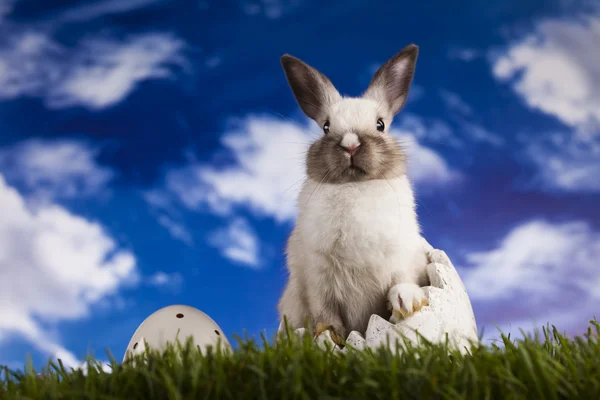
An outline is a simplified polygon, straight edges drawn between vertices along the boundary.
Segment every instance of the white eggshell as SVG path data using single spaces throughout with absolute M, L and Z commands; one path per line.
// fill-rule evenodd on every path
M 146 343 L 152 349 L 163 350 L 168 342 L 175 344 L 177 339 L 183 345 L 188 337 L 192 336 L 195 343 L 203 352 L 208 345 L 215 347 L 220 339 L 221 349 L 231 349 L 231 345 L 221 329 L 216 322 L 203 312 L 193 307 L 182 305 L 171 305 L 158 310 L 145 319 L 137 329 L 128 344 L 123 361 L 131 355 L 143 353 Z

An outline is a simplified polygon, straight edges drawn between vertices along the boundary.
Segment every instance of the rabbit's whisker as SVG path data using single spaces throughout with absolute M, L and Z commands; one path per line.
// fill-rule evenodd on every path
M 321 187 L 323 182 L 327 177 L 330 174 L 331 170 L 328 170 L 323 176 L 311 193 L 311 194 L 307 200 L 306 203 L 307 206 L 309 202 L 316 190 L 320 188 Z
M 304 177 L 297 181 L 292 185 L 283 191 L 282 193 L 286 193 L 287 191 L 291 189 L 295 186 L 302 182 L 302 183 L 306 182 L 308 178 L 306 177 Z

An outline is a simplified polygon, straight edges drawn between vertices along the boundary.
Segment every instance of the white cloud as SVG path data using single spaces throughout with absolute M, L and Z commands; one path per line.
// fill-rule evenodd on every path
M 600 54 L 595 50 L 600 39 L 600 16 L 591 16 L 585 19 L 569 20 L 546 20 L 538 24 L 536 31 L 513 45 L 503 54 L 495 58 L 493 65 L 493 74 L 502 81 L 512 80 L 515 91 L 520 94 L 529 106 L 555 116 L 569 126 L 582 128 L 591 123 L 596 126 L 600 120 Z
M 437 153 L 431 149 L 422 145 L 417 141 L 412 133 L 394 129 L 393 133 L 406 148 L 409 159 L 409 165 L 408 174 L 413 182 L 422 187 L 442 186 L 460 181 L 463 177 L 460 173 L 450 168 L 446 161 Z
M 261 264 L 260 255 L 260 245 L 258 237 L 246 219 L 237 217 L 231 221 L 227 227 L 216 231 L 209 238 L 209 243 L 220 250 L 221 254 L 232 261 L 252 268 L 259 268 Z
M 176 273 L 174 274 L 170 274 L 160 271 L 150 276 L 148 280 L 151 285 L 160 286 L 165 286 L 171 284 L 175 282 L 181 281 L 182 278 L 180 274 Z
M 566 334 L 570 336 L 583 335 L 590 326 L 589 322 L 595 317 L 600 320 L 600 314 L 598 311 L 598 303 L 596 299 L 589 300 L 584 300 L 577 304 L 577 312 L 568 312 L 558 309 L 535 310 L 525 314 L 530 314 L 527 316 L 512 319 L 500 324 L 487 324 L 481 327 L 483 331 L 482 343 L 486 344 L 497 343 L 500 341 L 500 332 L 506 335 L 510 334 L 511 340 L 523 337 L 521 330 L 527 335 L 532 335 L 536 333 L 542 334 L 542 328 L 548 326 L 555 326 L 559 332 Z
M 88 196 L 96 196 L 105 191 L 108 183 L 115 175 L 114 171 L 108 167 L 100 166 L 96 161 L 98 150 L 92 147 L 85 142 L 71 139 L 58 139 L 52 140 L 30 139 L 0 150 L 0 169 L 9 181 L 14 181 L 23 184 L 27 190 L 34 192 L 36 196 L 48 199 L 69 198 Z
M 475 49 L 469 48 L 454 48 L 449 51 L 449 57 L 452 59 L 457 59 L 466 62 L 472 61 L 481 56 L 481 52 Z
M 496 249 L 468 254 L 466 258 L 468 266 L 460 269 L 464 283 L 473 302 L 486 307 L 501 307 L 503 315 L 495 315 L 491 312 L 486 313 L 483 324 L 491 324 L 497 316 L 497 323 L 506 326 L 512 322 L 513 328 L 528 321 L 538 326 L 544 325 L 548 322 L 555 325 L 559 328 L 573 331 L 581 330 L 594 315 L 597 308 L 591 305 L 600 302 L 600 271 L 597 266 L 600 255 L 600 233 L 592 229 L 587 223 L 578 221 L 573 222 L 553 223 L 541 220 L 532 220 L 514 228 L 505 236 Z M 540 318 L 553 318 L 542 322 Z
M 452 110 L 456 111 L 466 116 L 469 116 L 473 114 L 472 108 L 456 93 L 443 89 L 438 92 L 440 96 L 448 108 Z
M 223 166 L 194 161 L 183 167 L 168 171 L 165 176 L 164 192 L 155 190 L 152 197 L 155 203 L 167 205 L 171 195 L 188 209 L 199 211 L 209 211 L 222 215 L 231 215 L 236 207 L 245 207 L 262 216 L 269 216 L 280 222 L 292 220 L 296 215 L 296 202 L 297 194 L 305 177 L 305 155 L 309 145 L 319 134 L 312 122 L 302 125 L 274 118 L 253 116 L 237 121 L 234 128 L 223 135 L 222 141 L 227 151 L 233 155 L 235 163 Z M 419 186 L 442 185 L 453 181 L 460 175 L 450 168 L 443 158 L 432 150 L 419 144 L 412 132 L 404 129 L 398 129 L 394 132 L 407 145 L 410 158 L 409 166 L 411 179 Z
M 174 207 L 173 202 L 169 195 L 165 192 L 157 189 L 153 189 L 142 192 L 141 195 L 146 202 L 153 208 L 167 211 L 170 215 L 177 214 L 177 209 Z
M 546 134 L 542 139 L 532 136 L 523 140 L 525 154 L 538 171 L 535 181 L 546 189 L 573 192 L 600 191 L 600 184 L 596 184 L 599 168 L 597 164 L 600 145 L 600 53 L 595 50 L 600 39 L 600 15 L 596 13 L 576 19 L 550 19 L 540 22 L 534 31 L 523 39 L 510 45 L 506 51 L 493 55 L 493 73 L 500 81 L 509 82 L 529 107 L 555 117 L 572 130 L 569 134 L 563 133 Z
M 211 57 L 210 57 L 206 60 L 205 65 L 209 68 L 215 68 L 221 65 L 222 61 L 223 61 L 221 57 L 217 56 L 213 56 Z
M 158 223 L 162 226 L 169 232 L 172 237 L 181 241 L 190 246 L 192 246 L 194 242 L 190 233 L 183 224 L 175 221 L 170 217 L 164 214 L 160 214 L 157 218 Z
M 63 321 L 88 317 L 91 307 L 113 295 L 122 287 L 136 283 L 138 279 L 135 256 L 129 251 L 121 249 L 102 227 L 97 223 L 72 214 L 60 206 L 50 204 L 33 208 L 20 193 L 6 184 L 4 178 L 0 175 L 0 237 L 0 289 L 0 331 L 5 339 L 7 334 L 23 336 L 40 350 L 64 358 L 69 365 L 77 365 L 77 359 L 58 342 L 60 341 L 42 327 Z
M 234 206 L 245 205 L 260 214 L 272 216 L 279 222 L 295 217 L 295 202 L 298 185 L 292 186 L 304 179 L 304 156 L 311 138 L 311 132 L 306 127 L 268 117 L 251 117 L 243 121 L 238 121 L 236 129 L 228 132 L 222 137 L 222 143 L 233 154 L 236 164 L 223 167 L 200 163 L 192 163 L 185 168 L 172 170 L 166 175 L 166 188 L 177 196 L 188 209 L 199 209 L 207 204 L 213 212 L 228 214 Z
M 47 106 L 51 108 L 60 108 L 80 106 L 95 110 L 103 109 L 119 102 L 128 96 L 140 82 L 152 79 L 164 79 L 172 77 L 172 67 L 177 66 L 186 68 L 186 61 L 182 54 L 186 43 L 172 35 L 161 33 L 150 33 L 128 36 L 123 41 L 100 37 L 83 39 L 72 49 L 68 49 L 55 42 L 49 36 L 40 32 L 28 31 L 22 34 L 9 37 L 7 44 L 0 52 L 0 99 L 10 99 L 22 96 L 39 97 L 44 99 Z
M 58 15 L 53 16 L 53 23 L 58 24 L 87 21 L 109 15 L 125 13 L 161 3 L 167 0 L 107 0 L 80 5 L 68 9 Z
M 167 0 L 104 0 L 80 5 L 76 5 L 58 13 L 50 15 L 52 25 L 58 26 L 66 23 L 79 22 L 83 22 L 110 15 L 126 13 L 144 8 L 161 3 Z M 4 18 L 10 14 L 14 7 L 16 0 L 2 0 L 0 3 L 0 25 Z
M 540 138 L 521 138 L 524 143 L 525 155 L 527 161 L 537 167 L 538 173 L 530 183 L 545 190 L 552 191 L 556 190 L 574 193 L 581 193 L 600 192 L 600 141 L 593 138 L 574 138 L 572 134 L 558 133 L 552 133 Z
M 0 4 L 0 25 L 1 25 L 4 19 L 12 12 L 14 5 L 15 0 L 3 0 Z
M 300 4 L 300 0 L 291 0 L 285 2 L 281 0 L 255 0 L 251 1 L 246 1 L 243 6 L 243 9 L 246 14 L 252 16 L 259 15 L 263 15 L 269 19 L 278 19 L 295 9 Z
M 405 111 L 394 124 L 394 129 L 409 133 L 419 141 L 447 145 L 454 148 L 463 148 L 464 142 L 455 133 L 451 127 L 446 122 L 436 119 L 425 119 L 417 115 Z
M 480 125 L 472 122 L 461 120 L 460 124 L 463 131 L 469 137 L 474 141 L 479 142 L 483 142 L 487 143 L 496 147 L 500 147 L 505 144 L 505 140 L 500 136 L 492 132 Z
M 169 193 L 158 189 L 153 189 L 142 192 L 141 195 L 148 204 L 151 212 L 155 217 L 160 225 L 166 229 L 173 238 L 181 241 L 189 246 L 194 246 L 194 240 L 191 233 L 182 221 L 181 214 L 175 205 Z
M 163 271 L 158 271 L 152 275 L 147 278 L 147 283 L 152 286 L 163 288 L 170 289 L 174 291 L 178 291 L 183 283 L 183 277 L 179 272 L 171 273 L 167 273 Z
M 452 112 L 450 115 L 458 124 L 462 136 L 474 142 L 482 142 L 492 145 L 496 147 L 500 147 L 504 145 L 504 139 L 500 136 L 491 132 L 477 123 L 473 122 L 473 118 L 474 112 L 471 106 L 463 100 L 459 94 L 443 89 L 439 91 L 440 97 L 445 104 L 448 110 Z M 458 147 L 462 146 L 462 142 L 455 138 L 453 133 L 449 127 L 441 132 L 446 132 L 444 136 L 436 139 L 441 141 L 450 139 L 454 145 Z M 423 135 L 432 136 L 432 132 L 436 132 L 430 128 L 428 129 L 423 126 L 419 131 L 423 131 Z

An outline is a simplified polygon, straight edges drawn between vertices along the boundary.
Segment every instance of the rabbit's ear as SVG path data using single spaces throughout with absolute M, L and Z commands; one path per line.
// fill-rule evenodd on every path
M 341 97 L 338 92 L 328 78 L 312 67 L 300 60 L 288 54 L 281 56 L 281 63 L 290 87 L 299 105 L 305 114 L 316 121 L 323 117 L 326 108 L 333 102 L 337 100 Z
M 379 102 L 385 102 L 388 106 L 390 112 L 393 116 L 398 113 L 405 103 L 414 74 L 416 62 L 418 55 L 419 47 L 411 43 L 394 56 L 382 66 L 377 71 L 373 77 L 367 90 L 364 95 Z

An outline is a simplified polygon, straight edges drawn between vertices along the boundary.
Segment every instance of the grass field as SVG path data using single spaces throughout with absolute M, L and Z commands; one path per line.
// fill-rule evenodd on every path
M 392 354 L 389 350 L 336 352 L 321 350 L 309 338 L 299 339 L 294 336 L 272 345 L 265 340 L 261 343 L 241 339 L 238 347 L 232 354 L 211 349 L 203 355 L 188 341 L 176 348 L 172 346 L 162 352 L 152 351 L 144 355 L 145 362 L 119 364 L 113 359 L 110 372 L 103 372 L 99 362 L 88 360 L 87 374 L 80 370 L 67 370 L 59 364 L 51 363 L 43 370 L 44 377 L 38 377 L 31 367 L 24 373 L 1 369 L 0 399 L 236 399 L 464 399 L 600 399 L 600 324 L 592 320 L 587 334 L 569 340 L 553 328 L 546 327 L 539 335 L 516 340 L 503 336 L 503 343 L 471 349 L 473 353 L 464 356 L 441 345 L 427 344 L 409 348 L 400 354 Z

